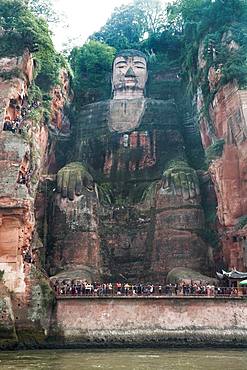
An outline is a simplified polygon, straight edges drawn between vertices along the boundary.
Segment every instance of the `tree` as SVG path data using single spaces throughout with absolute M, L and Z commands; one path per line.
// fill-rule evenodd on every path
M 117 49 L 117 50 L 129 48 L 139 48 L 141 43 L 144 39 L 146 37 L 153 35 L 158 35 L 164 29 L 165 15 L 165 10 L 161 5 L 160 0 L 134 0 L 132 4 L 120 7 L 115 9 L 111 17 L 101 29 L 100 31 L 93 34 L 90 38 L 107 44 Z
M 49 23 L 56 23 L 59 21 L 59 17 L 57 15 L 53 7 L 52 1 L 50 0 L 24 0 L 24 1 L 31 11 L 37 16 L 41 16 Z
M 59 70 L 62 64 L 61 58 L 54 48 L 48 26 L 45 20 L 34 15 L 24 2 L 20 0 L 0 0 L 1 4 L 0 9 L 0 27 L 1 31 L 0 44 L 0 57 L 9 57 L 22 55 L 25 49 L 28 49 L 32 54 L 37 63 L 36 76 L 36 81 L 43 91 L 47 92 L 50 90 L 51 86 L 58 82 Z
M 149 36 L 158 34 L 164 29 L 166 20 L 166 10 L 159 0 L 134 0 L 134 7 L 139 10 L 142 15 L 142 19 L 145 31 L 149 34 Z
M 112 64 L 115 54 L 115 49 L 98 41 L 91 40 L 81 47 L 74 47 L 70 55 L 69 60 L 74 74 L 73 85 L 73 89 L 75 93 L 75 103 L 79 105 L 108 98 L 110 97 L 111 87 L 110 86 Z
M 139 9 L 133 6 L 122 6 L 115 9 L 111 17 L 101 29 L 99 32 L 97 32 L 90 37 L 90 39 L 96 40 L 107 44 L 119 50 L 123 49 L 134 48 L 137 46 L 145 31 L 144 30 L 142 19 L 142 14 Z

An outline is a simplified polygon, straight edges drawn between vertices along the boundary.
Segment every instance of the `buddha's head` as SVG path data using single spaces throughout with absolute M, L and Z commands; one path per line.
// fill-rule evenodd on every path
M 113 99 L 130 99 L 139 98 L 144 96 L 145 87 L 148 75 L 147 68 L 147 62 L 145 54 L 139 51 L 130 49 L 131 50 L 124 50 L 118 53 L 115 58 L 113 64 L 112 86 L 113 92 Z

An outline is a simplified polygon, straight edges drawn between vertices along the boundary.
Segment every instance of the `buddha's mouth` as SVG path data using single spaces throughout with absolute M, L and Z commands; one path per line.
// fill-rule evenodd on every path
M 133 77 L 129 78 L 130 77 L 126 78 L 125 79 L 125 85 L 129 86 L 130 85 L 131 86 L 136 84 L 136 78 L 131 78 Z

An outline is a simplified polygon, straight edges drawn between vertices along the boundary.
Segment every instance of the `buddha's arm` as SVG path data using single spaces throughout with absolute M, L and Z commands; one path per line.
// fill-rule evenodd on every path
M 100 137 L 105 137 L 108 130 L 107 123 L 107 116 L 109 108 L 109 101 L 86 105 L 77 116 L 75 124 L 75 129 L 71 143 L 72 146 L 70 158 L 75 160 L 61 168 L 57 175 L 57 192 L 61 193 L 62 197 L 72 200 L 83 193 L 84 189 L 91 191 L 94 189 L 94 179 L 90 172 L 89 168 L 93 168 L 96 161 L 96 172 L 98 166 L 99 168 L 103 157 L 101 147 L 105 141 Z
M 199 183 L 196 171 L 188 164 L 185 151 L 185 146 L 183 138 L 179 130 L 174 127 L 173 129 L 169 129 L 164 132 L 165 139 L 160 144 L 164 150 L 161 150 L 160 167 L 162 171 L 162 182 L 164 190 L 167 193 L 179 195 L 183 196 L 184 199 L 191 199 L 196 197 L 200 195 L 199 187 Z

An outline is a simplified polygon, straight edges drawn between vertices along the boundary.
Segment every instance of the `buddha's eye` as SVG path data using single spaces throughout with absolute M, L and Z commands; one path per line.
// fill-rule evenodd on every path
M 118 63 L 116 67 L 119 69 L 122 69 L 126 67 L 126 64 L 124 63 L 119 63 L 119 65 Z
M 145 69 L 145 66 L 142 64 L 135 64 L 135 67 L 139 69 Z

